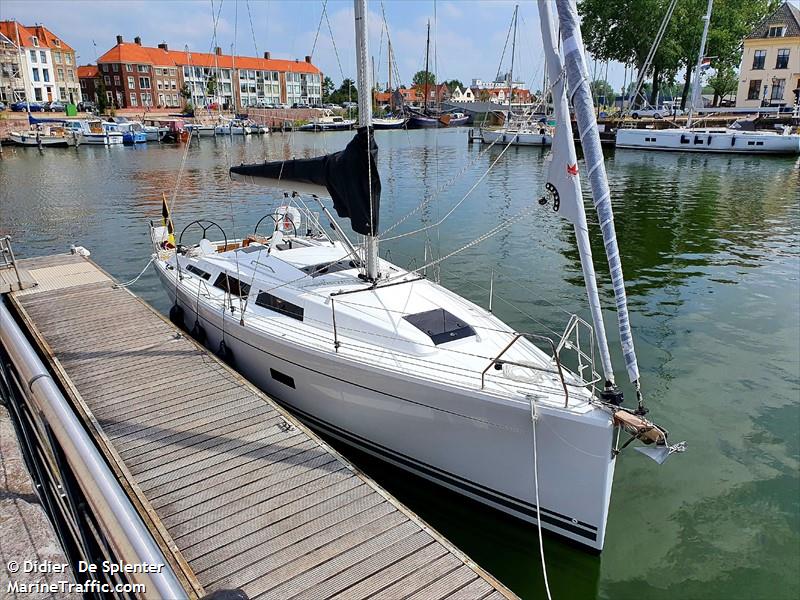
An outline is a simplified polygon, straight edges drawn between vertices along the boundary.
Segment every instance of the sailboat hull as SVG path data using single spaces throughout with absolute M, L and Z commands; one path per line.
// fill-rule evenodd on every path
M 800 135 L 782 135 L 770 132 L 744 131 L 733 129 L 684 129 L 676 128 L 659 130 L 637 129 L 618 129 L 616 136 L 616 147 L 630 149 L 716 153 L 753 154 L 784 154 L 795 155 L 800 153 Z
M 522 131 L 520 132 L 500 130 L 489 130 L 481 129 L 481 141 L 484 143 L 495 143 L 510 144 L 516 146 L 548 146 L 552 145 L 552 135 L 545 133 L 540 134 L 533 131 Z
M 241 325 L 239 318 L 214 308 L 179 284 L 176 290 L 187 328 L 201 324 L 209 348 L 217 349 L 223 338 L 237 370 L 315 429 L 403 469 L 481 503 L 532 523 L 537 519 L 533 470 L 534 448 L 530 402 L 499 397 L 484 393 L 480 388 L 466 389 L 438 381 L 385 370 L 366 361 L 353 361 L 333 352 L 300 345 L 283 335 L 268 335 L 262 330 Z M 596 407 L 580 413 L 539 404 L 536 437 L 542 527 L 597 551 L 602 550 L 615 463 L 612 451 L 613 425 L 608 413 Z M 175 273 L 158 260 L 156 269 L 172 302 L 176 299 Z

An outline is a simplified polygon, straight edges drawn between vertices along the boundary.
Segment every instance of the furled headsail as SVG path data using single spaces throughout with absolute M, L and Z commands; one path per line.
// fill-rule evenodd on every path
M 378 148 L 371 129 L 362 126 L 343 151 L 308 159 L 297 159 L 242 165 L 230 168 L 231 178 L 288 190 L 330 196 L 339 217 L 350 218 L 352 228 L 355 232 L 365 235 L 377 236 L 381 189 L 381 181 L 376 167 Z

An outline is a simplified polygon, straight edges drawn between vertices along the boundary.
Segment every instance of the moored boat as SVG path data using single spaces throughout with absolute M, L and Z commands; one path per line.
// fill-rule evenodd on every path
M 215 126 L 210 124 L 192 123 L 187 123 L 186 128 L 193 136 L 198 137 L 213 137 L 216 133 Z
M 373 118 L 373 127 L 377 130 L 400 129 L 404 128 L 406 126 L 408 119 L 404 117 L 390 117 L 377 118 Z
M 51 125 L 38 125 L 33 127 L 27 131 L 13 131 L 9 132 L 9 139 L 14 143 L 21 146 L 52 147 L 65 147 L 77 144 L 75 136 L 62 125 L 49 124 Z
M 310 122 L 299 127 L 299 131 L 311 131 L 320 132 L 324 131 L 347 130 L 352 129 L 355 124 L 355 120 L 351 119 L 346 119 L 339 115 L 333 114 L 330 110 L 326 110 L 321 116 L 315 118 Z

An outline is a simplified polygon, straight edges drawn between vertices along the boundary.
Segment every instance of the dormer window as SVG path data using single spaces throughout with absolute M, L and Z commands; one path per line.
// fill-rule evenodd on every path
M 61 43 L 59 39 L 55 39 L 54 42 L 55 46 L 60 48 L 61 47 Z
M 33 46 L 38 48 L 39 46 L 38 38 L 36 36 L 32 36 L 32 44 Z
M 768 38 L 777 37 L 783 37 L 785 29 L 783 25 L 778 25 L 774 26 L 770 26 L 767 35 Z

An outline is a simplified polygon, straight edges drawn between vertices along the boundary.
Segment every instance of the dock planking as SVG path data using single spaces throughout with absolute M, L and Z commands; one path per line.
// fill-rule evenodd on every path
M 78 256 L 62 255 L 18 261 L 39 285 L 11 294 L 12 303 L 44 355 L 190 596 L 198 597 L 219 589 L 240 588 L 251 598 L 395 598 L 495 600 L 516 597 L 273 401 L 109 277 L 91 261 Z

